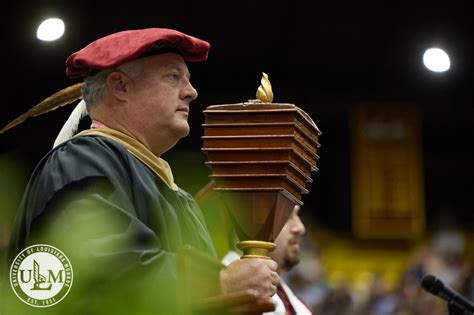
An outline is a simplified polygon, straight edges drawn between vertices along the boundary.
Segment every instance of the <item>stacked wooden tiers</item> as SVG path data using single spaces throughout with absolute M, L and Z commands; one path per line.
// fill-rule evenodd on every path
M 308 193 L 307 184 L 312 182 L 311 173 L 317 170 L 317 151 L 319 147 L 318 138 L 321 134 L 316 125 L 304 111 L 292 104 L 264 103 L 256 101 L 245 103 L 209 106 L 204 112 L 205 116 L 203 143 L 203 151 L 207 156 L 206 165 L 211 168 L 212 173 L 210 177 L 216 182 L 214 190 L 220 191 L 237 226 L 234 224 L 241 239 L 256 239 L 270 242 L 275 239 L 292 211 L 294 205 L 302 205 L 301 196 Z

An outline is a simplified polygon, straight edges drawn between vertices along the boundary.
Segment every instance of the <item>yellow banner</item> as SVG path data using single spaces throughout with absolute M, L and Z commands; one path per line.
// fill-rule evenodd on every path
M 425 227 L 424 190 L 420 122 L 418 111 L 410 106 L 389 106 L 385 103 L 378 106 L 369 105 L 363 106 L 357 106 L 351 113 L 350 122 L 352 153 L 351 164 L 352 186 L 352 221 L 354 234 L 360 238 L 373 239 L 416 239 L 422 237 Z

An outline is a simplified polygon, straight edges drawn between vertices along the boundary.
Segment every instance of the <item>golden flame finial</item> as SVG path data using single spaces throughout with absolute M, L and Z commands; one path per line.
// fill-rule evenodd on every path
M 264 72 L 262 72 L 261 84 L 258 89 L 256 94 L 256 98 L 262 102 L 267 103 L 272 103 L 273 99 L 273 94 L 271 84 L 269 80 L 268 75 Z

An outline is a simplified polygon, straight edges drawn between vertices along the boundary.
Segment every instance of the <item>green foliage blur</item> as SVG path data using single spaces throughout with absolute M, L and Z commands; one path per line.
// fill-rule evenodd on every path
M 1 260 L 2 276 L 0 282 L 0 315 L 33 314 L 86 314 L 90 315 L 101 314 L 129 315 L 134 314 L 185 314 L 191 305 L 190 294 L 196 299 L 206 294 L 216 293 L 215 288 L 219 281 L 211 277 L 204 277 L 202 271 L 194 284 L 188 273 L 207 269 L 195 264 L 191 269 L 178 265 L 178 254 L 158 251 L 159 244 L 143 242 L 136 239 L 137 235 L 131 232 L 135 222 L 118 211 L 97 207 L 93 191 L 83 191 L 81 195 L 70 196 L 58 207 L 60 211 L 52 211 L 43 221 L 43 227 L 32 232 L 27 246 L 34 244 L 48 244 L 61 250 L 71 262 L 73 271 L 73 283 L 68 295 L 60 302 L 50 307 L 36 308 L 26 304 L 17 297 L 11 287 L 8 274 L 10 262 L 6 261 L 6 252 L 16 212 L 26 185 L 24 178 L 28 178 L 14 162 L 3 157 L 0 161 L 0 202 L 3 208 L 0 213 L 1 239 Z M 185 262 L 191 259 L 180 259 Z M 213 268 L 218 274 L 218 268 Z M 207 280 L 211 283 L 201 283 Z

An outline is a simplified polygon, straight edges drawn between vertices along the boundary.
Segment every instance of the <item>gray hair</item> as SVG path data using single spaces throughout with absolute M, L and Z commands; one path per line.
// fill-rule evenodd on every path
M 103 93 L 106 86 L 106 79 L 110 73 L 118 70 L 132 77 L 135 77 L 139 75 L 143 69 L 139 59 L 121 65 L 114 69 L 103 70 L 93 75 L 88 76 L 84 80 L 84 84 L 81 90 L 83 98 L 86 103 L 87 108 L 87 112 L 90 112 L 90 108 L 98 104 L 102 99 Z

